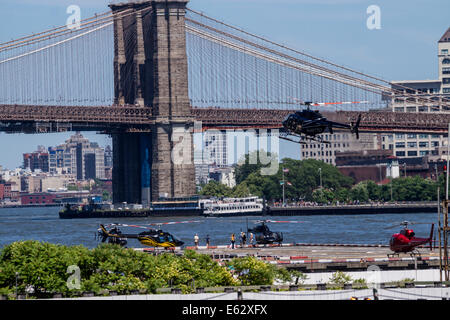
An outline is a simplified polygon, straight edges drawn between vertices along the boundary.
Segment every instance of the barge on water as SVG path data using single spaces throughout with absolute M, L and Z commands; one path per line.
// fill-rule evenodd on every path
M 98 218 L 121 218 L 125 217 L 129 218 L 142 217 L 163 217 L 186 216 L 202 216 L 204 210 L 200 207 L 198 198 L 179 198 L 175 199 L 161 199 L 158 201 L 152 202 L 150 208 L 137 204 L 131 204 L 123 203 L 119 205 L 105 204 L 99 204 L 91 203 L 83 205 L 74 205 L 66 204 L 63 209 L 59 212 L 59 217 L 62 219 Z

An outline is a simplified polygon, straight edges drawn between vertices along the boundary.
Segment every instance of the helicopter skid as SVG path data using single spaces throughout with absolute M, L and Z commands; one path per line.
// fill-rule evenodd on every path
M 306 146 L 307 142 L 304 140 L 309 140 L 309 142 L 313 141 L 326 144 L 331 144 L 331 142 L 321 139 L 323 138 L 318 137 L 302 136 L 295 134 L 284 132 L 280 132 L 279 138 L 282 139 L 296 143 L 301 144 L 305 144 Z M 296 138 L 298 139 L 293 139 Z
M 323 138 L 317 137 L 307 137 L 305 138 L 311 141 L 315 141 L 321 143 L 327 144 L 331 144 L 331 142 L 321 139 Z
M 414 250 L 410 252 L 404 252 L 405 254 L 408 253 L 413 258 L 417 256 L 419 258 L 421 258 L 421 254 L 418 250 Z M 400 252 L 394 252 L 396 253 L 387 254 L 388 259 L 389 258 L 400 257 Z
M 289 138 L 280 136 L 279 138 L 284 140 L 300 144 L 306 144 L 308 143 L 298 140 L 299 141 Z

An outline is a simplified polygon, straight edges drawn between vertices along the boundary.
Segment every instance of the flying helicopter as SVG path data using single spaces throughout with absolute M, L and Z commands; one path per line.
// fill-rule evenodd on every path
M 431 229 L 430 234 L 428 238 L 423 238 L 415 237 L 415 233 L 412 229 L 408 229 L 408 224 L 419 224 L 412 222 L 404 221 L 399 224 L 403 226 L 405 227 L 398 233 L 393 234 L 390 240 L 390 250 L 394 253 L 388 254 L 388 258 L 390 256 L 398 255 L 397 256 L 401 253 L 410 253 L 410 255 L 420 255 L 420 253 L 417 249 L 417 247 L 429 243 L 430 249 L 432 252 L 432 247 L 434 227 L 434 223 L 431 223 Z M 396 226 L 400 225 L 398 224 L 387 228 L 389 229 Z
M 171 234 L 160 229 L 161 225 L 165 225 L 181 223 L 188 223 L 201 222 L 199 221 L 178 221 L 176 222 L 152 223 L 151 224 L 141 225 L 115 224 L 115 223 L 106 225 L 100 224 L 97 234 L 102 243 L 108 240 L 109 243 L 118 244 L 124 247 L 127 243 L 127 239 L 136 239 L 144 246 L 170 248 L 183 246 L 184 242 L 178 239 Z M 130 234 L 122 233 L 119 227 L 129 227 L 146 229 L 146 231 L 136 234 Z M 146 226 L 158 226 L 157 230 Z
M 327 102 L 323 103 L 303 102 L 299 102 L 307 107 L 305 110 L 295 112 L 289 115 L 282 121 L 283 129 L 280 135 L 282 139 L 302 144 L 306 144 L 305 140 L 310 140 L 328 144 L 331 142 L 323 140 L 319 135 L 327 131 L 332 135 L 335 129 L 347 129 L 351 131 L 351 133 L 355 134 L 357 139 L 359 139 L 359 127 L 361 119 L 361 113 L 358 117 L 356 123 L 347 124 L 330 121 L 326 118 L 317 110 L 311 110 L 310 106 L 322 106 L 338 104 L 368 103 L 368 101 L 359 101 L 355 102 Z
M 267 223 L 304 223 L 304 221 L 286 221 L 264 220 L 258 220 L 254 222 L 257 224 L 254 228 L 247 228 L 248 232 L 254 233 L 254 238 L 257 244 L 270 244 L 277 243 L 281 245 L 283 241 L 283 232 L 277 232 L 271 231 L 267 225 Z

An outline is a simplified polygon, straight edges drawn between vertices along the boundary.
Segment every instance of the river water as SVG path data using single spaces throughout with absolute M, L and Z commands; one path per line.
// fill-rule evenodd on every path
M 58 212 L 61 208 L 55 207 L 43 207 L 39 208 L 0 208 L 0 248 L 15 241 L 34 240 L 66 245 L 83 245 L 89 248 L 95 248 L 99 242 L 94 238 L 100 224 L 117 223 L 138 225 L 159 222 L 195 220 L 200 222 L 185 224 L 174 224 L 162 226 L 163 230 L 169 232 L 190 246 L 194 243 L 194 236 L 197 232 L 200 239 L 200 245 L 205 245 L 205 238 L 208 233 L 211 239 L 211 245 L 221 245 L 228 244 L 231 233 L 238 235 L 241 231 L 246 231 L 247 223 L 249 227 L 253 226 L 258 217 L 241 217 L 219 218 L 192 217 L 154 218 L 125 218 L 59 219 Z M 341 215 L 295 216 L 284 217 L 267 216 L 263 219 L 287 221 L 302 221 L 302 223 L 269 223 L 271 231 L 282 231 L 284 238 L 284 243 L 347 244 L 380 244 L 387 245 L 392 234 L 401 230 L 402 226 L 386 229 L 392 225 L 406 220 L 419 223 L 411 226 L 418 237 L 428 237 L 431 225 L 426 223 L 437 223 L 437 213 L 415 213 L 411 214 L 387 214 Z M 122 232 L 133 233 L 138 233 L 145 230 L 134 228 L 122 228 Z M 132 239 L 128 241 L 128 247 L 143 247 L 137 240 Z

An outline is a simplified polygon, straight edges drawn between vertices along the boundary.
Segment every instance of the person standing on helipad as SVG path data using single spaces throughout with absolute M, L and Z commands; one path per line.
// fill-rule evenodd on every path
M 195 246 L 198 247 L 199 243 L 199 239 L 198 234 L 195 234 L 194 239 Z
M 235 235 L 233 232 L 231 235 L 231 249 L 234 249 L 235 247 Z

